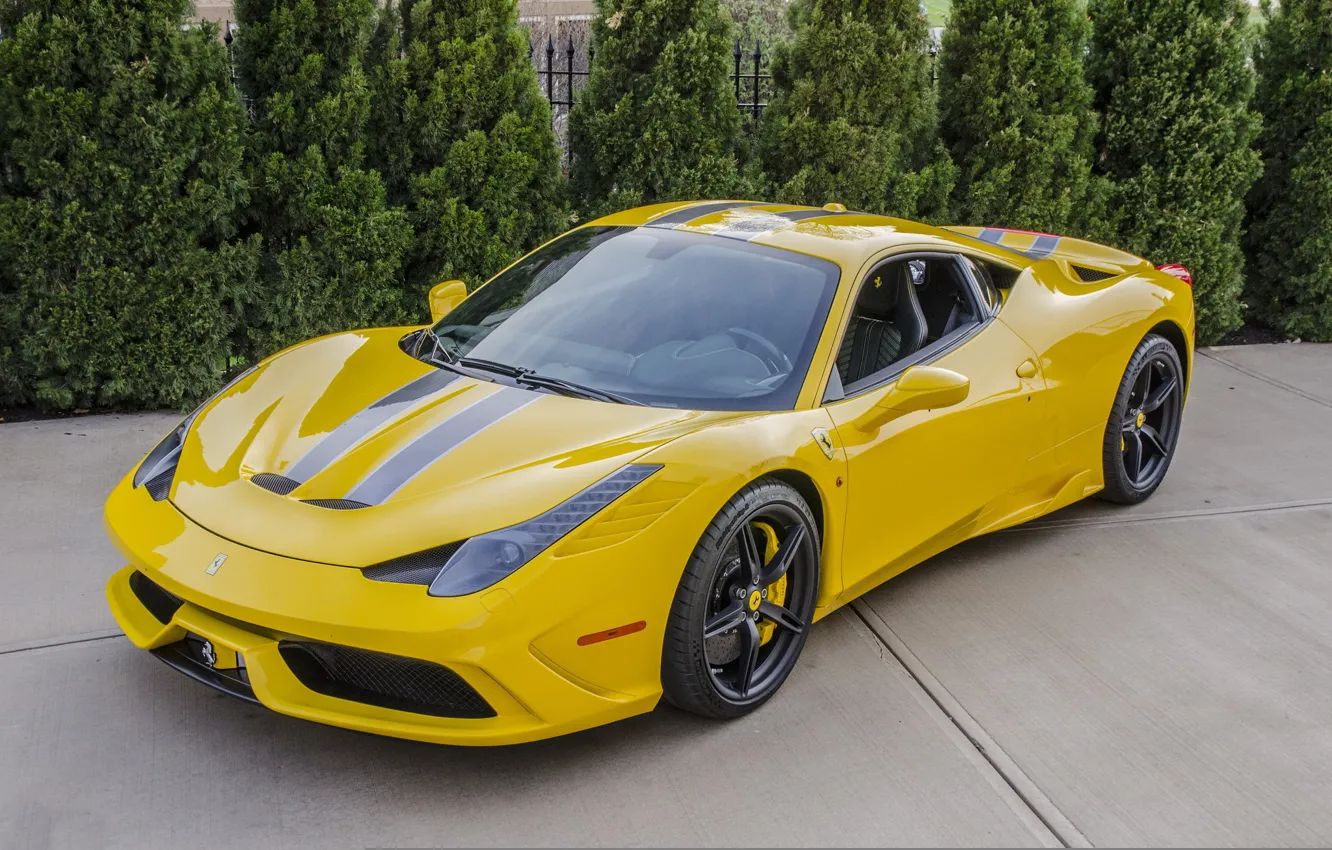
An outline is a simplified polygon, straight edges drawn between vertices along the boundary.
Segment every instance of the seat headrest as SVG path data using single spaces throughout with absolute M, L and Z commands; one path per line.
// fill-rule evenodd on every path
M 905 265 L 898 263 L 894 263 L 875 271 L 860 293 L 857 300 L 857 312 L 877 318 L 887 318 L 893 311 L 897 304 L 902 274 L 905 272 Z

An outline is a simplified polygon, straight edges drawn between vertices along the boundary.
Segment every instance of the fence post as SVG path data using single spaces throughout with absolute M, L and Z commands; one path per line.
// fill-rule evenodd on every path
M 548 101 L 552 106 L 552 113 L 554 110 L 553 85 L 553 58 L 555 50 L 552 36 L 548 36 L 548 42 L 546 50 L 546 69 L 547 97 Z
M 573 83 L 574 75 L 573 68 L 575 49 L 571 34 L 568 40 L 566 54 L 566 78 L 567 106 L 571 111 L 574 101 L 574 92 Z
M 759 119 L 760 111 L 759 101 L 760 99 L 760 78 L 759 78 L 761 63 L 761 41 L 756 38 L 755 49 L 753 56 L 754 63 L 753 74 L 753 103 L 752 108 L 754 126 L 756 126 Z

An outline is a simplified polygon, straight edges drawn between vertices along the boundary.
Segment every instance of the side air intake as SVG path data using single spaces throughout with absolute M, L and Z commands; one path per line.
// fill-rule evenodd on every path
M 1072 268 L 1082 282 L 1093 283 L 1110 279 L 1119 276 L 1120 273 L 1112 272 L 1080 266 L 1074 264 Z

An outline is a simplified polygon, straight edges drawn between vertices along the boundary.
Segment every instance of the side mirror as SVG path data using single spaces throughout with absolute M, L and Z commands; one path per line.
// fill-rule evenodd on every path
M 432 323 L 438 322 L 461 303 L 467 296 L 466 284 L 460 280 L 452 280 L 437 284 L 429 292 L 429 302 L 432 318 Z
M 895 384 L 883 397 L 856 422 L 857 427 L 863 430 L 874 430 L 891 420 L 907 413 L 921 410 L 945 408 L 959 404 L 969 396 L 970 381 L 967 377 L 947 369 L 929 366 L 913 366 L 904 371 Z

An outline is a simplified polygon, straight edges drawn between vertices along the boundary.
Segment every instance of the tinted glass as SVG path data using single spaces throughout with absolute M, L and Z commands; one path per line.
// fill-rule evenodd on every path
M 715 236 L 646 227 L 642 228 L 584 228 L 568 234 L 528 256 L 477 291 L 434 328 L 451 354 L 498 362 L 622 395 L 650 405 L 705 409 L 776 410 L 793 408 L 840 276 L 836 264 L 788 251 Z

